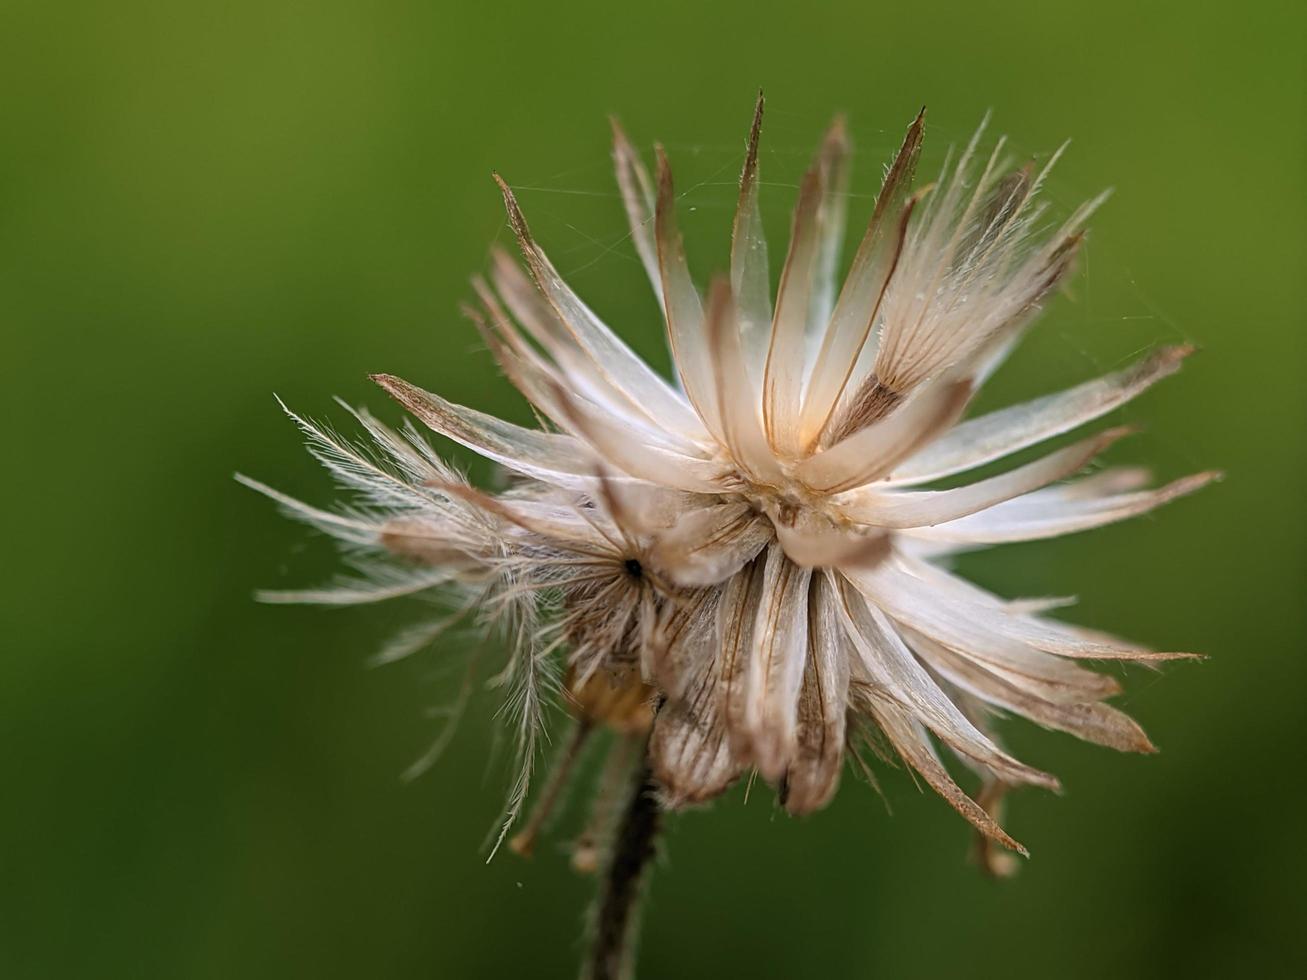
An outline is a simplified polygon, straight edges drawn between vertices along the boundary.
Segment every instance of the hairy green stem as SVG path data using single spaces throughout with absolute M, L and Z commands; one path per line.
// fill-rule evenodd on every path
M 656 843 L 662 820 L 654 783 L 646 760 L 633 783 L 633 791 L 613 840 L 604 871 L 588 957 L 582 972 L 583 980 L 629 980 L 634 971 L 634 948 L 638 929 L 639 907 L 648 867 L 656 852 Z

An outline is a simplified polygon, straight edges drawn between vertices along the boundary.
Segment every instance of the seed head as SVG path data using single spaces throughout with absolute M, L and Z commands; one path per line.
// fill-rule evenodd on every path
M 990 812 L 1010 786 L 1057 787 L 1057 779 L 1010 756 L 990 727 L 1001 711 L 1123 751 L 1153 750 L 1137 723 L 1106 703 L 1119 685 L 1085 665 L 1094 659 L 1152 663 L 1177 657 L 1050 618 L 1058 600 L 1004 600 L 954 575 L 940 560 L 965 549 L 1059 536 L 1135 516 L 1208 483 L 1209 472 L 1151 490 L 1135 468 L 1076 475 L 1127 430 L 1111 428 L 980 480 L 967 474 L 1102 417 L 1177 369 L 1188 348 L 1162 348 L 1126 369 L 1026 403 L 967 418 L 971 401 L 1071 270 L 1099 196 L 1045 234 L 1039 189 L 1050 166 L 1009 165 L 1001 141 L 982 157 L 980 132 L 932 184 L 914 186 L 926 115 L 914 118 L 887 174 L 846 277 L 839 279 L 851 147 L 842 120 L 831 126 L 802 182 L 775 297 L 759 209 L 760 96 L 741 174 L 729 269 L 700 294 L 686 266 L 670 163 L 659 147 L 653 175 L 615 122 L 613 158 L 633 243 L 662 308 L 677 376 L 669 382 L 648 366 L 574 293 L 537 244 L 509 185 L 496 175 L 527 272 L 499 250 L 469 312 L 505 375 L 547 421 L 541 429 L 523 428 L 453 403 L 390 374 L 373 379 L 428 428 L 508 468 L 517 482 L 497 495 L 472 488 L 409 426 L 399 435 L 359 411 L 372 446 L 356 446 L 292 414 L 338 481 L 361 498 L 352 509 L 323 512 L 248 481 L 364 559 L 365 579 L 283 599 L 350 603 L 434 591 L 512 625 L 519 640 L 509 668 L 527 766 L 510 809 L 510 820 L 525 797 L 534 726 L 559 661 L 566 700 L 583 733 L 603 725 L 647 743 L 650 765 L 668 807 L 705 803 L 752 769 L 772 785 L 791 814 L 814 811 L 832 798 L 846 758 L 864 740 L 889 746 L 989 840 L 1023 852 Z M 976 800 L 963 793 L 935 752 L 938 741 L 982 779 Z M 517 840 L 529 851 L 535 830 Z

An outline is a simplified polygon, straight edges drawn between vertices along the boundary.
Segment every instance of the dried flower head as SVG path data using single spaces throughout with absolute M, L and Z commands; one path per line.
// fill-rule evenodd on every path
M 517 482 L 498 495 L 474 489 L 435 454 L 412 427 L 397 435 L 363 412 L 355 413 L 374 444 L 367 450 L 300 419 L 316 454 L 359 500 L 350 510 L 321 512 L 256 484 L 293 514 L 341 540 L 362 564 L 364 577 L 331 590 L 279 596 L 300 601 L 361 602 L 439 590 L 487 618 L 509 621 L 519 639 L 508 668 L 526 763 L 510 807 L 510 821 L 524 800 L 542 701 L 554 682 L 565 688 L 579 735 L 604 725 L 641 744 L 666 807 L 703 803 L 755 769 L 793 814 L 821 808 L 834 794 L 847 752 L 889 746 L 988 839 L 1022 851 L 990 812 L 1007 787 L 1058 783 L 1003 750 L 989 724 L 1002 711 L 1123 751 L 1153 750 L 1138 724 L 1107 703 L 1119 684 L 1084 665 L 1093 659 L 1152 663 L 1177 657 L 1049 618 L 1056 601 L 1001 599 L 952 574 L 939 559 L 971 548 L 1064 535 L 1140 514 L 1208 483 L 1209 472 L 1149 490 L 1139 469 L 1111 469 L 1071 479 L 1126 430 L 1113 428 L 982 480 L 963 475 L 1101 417 L 1176 370 L 1188 349 L 1162 348 L 1127 369 L 1033 401 L 963 420 L 972 399 L 1071 269 L 1098 197 L 1045 234 L 1037 194 L 1048 167 L 1008 167 L 1000 144 L 982 158 L 976 137 L 933 184 L 913 190 L 925 113 L 909 126 L 842 284 L 838 282 L 850 147 L 841 121 L 831 126 L 802 182 L 774 303 L 759 207 L 760 96 L 741 175 L 729 270 L 701 296 L 686 267 L 669 164 L 660 147 L 652 177 L 616 124 L 613 157 L 634 244 L 663 309 L 677 377 L 670 383 L 641 360 L 571 291 L 535 240 L 508 184 L 499 182 L 527 272 L 496 251 L 489 282 L 475 281 L 479 307 L 468 310 L 505 374 L 548 422 L 530 430 L 452 403 L 389 374 L 374 379 L 428 428 L 510 469 Z M 935 739 L 982 777 L 978 800 L 962 792 L 936 753 Z M 409 653 L 444 625 L 441 621 L 401 637 L 382 657 Z M 539 821 L 534 818 L 516 845 L 529 851 Z

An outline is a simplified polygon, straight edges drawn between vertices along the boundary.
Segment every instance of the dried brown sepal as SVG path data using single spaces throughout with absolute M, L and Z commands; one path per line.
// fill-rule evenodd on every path
M 508 847 L 521 857 L 529 857 L 533 854 L 538 838 L 552 816 L 565 789 L 581 752 L 593 731 L 593 726 L 583 719 L 574 724 L 572 734 L 560 755 L 554 762 L 538 799 L 521 831 L 508 840 Z
M 786 773 L 783 805 L 793 815 L 811 813 L 827 804 L 837 789 L 843 762 L 846 734 L 846 710 L 850 677 L 850 669 L 841 625 L 834 613 L 830 588 L 824 576 L 815 576 L 810 587 L 808 620 L 809 650 L 799 702 L 797 746 L 794 757 Z
M 1005 879 L 1013 876 L 1020 870 L 1020 865 L 1014 855 L 998 848 L 993 839 L 977 829 L 973 834 L 971 858 L 986 876 L 995 879 Z M 999 780 L 987 780 L 977 795 L 976 802 L 997 822 L 1002 820 L 1005 809 L 1005 798 L 1011 787 Z
M 717 707 L 717 664 L 707 660 L 684 697 L 664 703 L 655 720 L 649 747 L 650 765 L 664 805 L 672 810 L 708 802 L 723 793 L 740 775 L 741 767 L 732 752 L 724 724 Z
M 925 734 L 911 718 L 897 706 L 874 696 L 868 702 L 868 708 L 895 749 L 908 765 L 923 777 L 933 790 L 942 797 L 984 837 L 1024 856 L 1030 856 L 1026 848 L 1010 836 L 984 807 L 963 792 L 936 756 Z

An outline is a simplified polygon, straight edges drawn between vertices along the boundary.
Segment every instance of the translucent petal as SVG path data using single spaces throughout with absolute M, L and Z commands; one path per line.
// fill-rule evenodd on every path
M 1057 451 L 1041 459 L 998 476 L 953 489 L 932 491 L 899 491 L 871 489 L 854 490 L 836 499 L 841 510 L 850 520 L 880 527 L 909 528 L 932 526 L 961 518 L 1030 492 L 1076 472 L 1111 444 L 1130 431 L 1116 428 Z
M 654 212 L 656 196 L 653 183 L 638 154 L 615 117 L 610 119 L 613 135 L 613 157 L 617 181 L 627 215 L 633 242 L 660 305 L 663 306 L 663 293 L 654 233 Z
M 970 396 L 971 388 L 968 382 L 943 382 L 925 386 L 885 418 L 864 428 L 833 446 L 805 460 L 794 469 L 796 477 L 812 488 L 828 493 L 842 492 L 869 483 L 888 473 L 895 464 L 958 417 Z
M 772 308 L 768 250 L 759 205 L 758 147 L 764 106 L 763 94 L 759 91 L 740 180 L 739 198 L 733 225 L 730 265 L 731 290 L 738 305 L 740 345 L 744 366 L 755 385 L 760 385 L 771 330 Z
M 989 767 L 1012 783 L 1028 783 L 1056 789 L 1058 784 L 1055 778 L 1025 765 L 1010 757 L 972 724 L 921 666 L 883 613 L 866 603 L 853 587 L 845 582 L 840 585 L 838 609 L 846 634 L 860 655 L 862 665 L 874 685 L 955 750 Z
M 1065 535 L 1095 528 L 1143 514 L 1180 497 L 1192 493 L 1219 478 L 1221 473 L 1211 471 L 1185 477 L 1154 490 L 1073 498 L 1039 491 L 1010 500 L 978 513 L 930 527 L 915 528 L 906 533 L 922 540 L 961 547 L 978 546 L 1034 540 Z
M 866 232 L 855 256 L 824 335 L 810 375 L 803 411 L 804 442 L 814 443 L 825 427 L 853 371 L 855 363 L 871 332 L 884 292 L 898 260 L 911 211 L 907 207 L 924 129 L 924 108 L 911 125 L 895 160 L 887 172 Z
M 1156 382 L 1174 373 L 1193 348 L 1168 346 L 1124 370 L 1060 392 L 963 422 L 896 469 L 892 476 L 893 482 L 924 482 L 971 469 L 1067 431 L 1102 416 L 1134 398 Z
M 372 379 L 431 429 L 515 471 L 553 485 L 573 489 L 583 489 L 590 484 L 595 467 L 595 457 L 582 443 L 570 436 L 527 429 L 472 409 L 457 405 L 391 375 L 373 375 Z
M 705 433 L 701 422 L 683 398 L 641 359 L 588 308 L 564 281 L 532 238 L 524 217 L 509 186 L 500 179 L 500 185 L 512 225 L 537 286 L 581 347 L 589 354 L 610 383 L 637 403 L 645 406 L 668 426 L 691 438 L 702 439 Z

